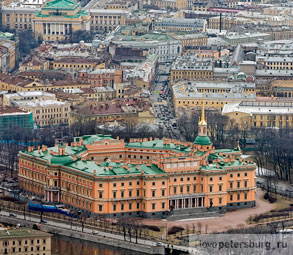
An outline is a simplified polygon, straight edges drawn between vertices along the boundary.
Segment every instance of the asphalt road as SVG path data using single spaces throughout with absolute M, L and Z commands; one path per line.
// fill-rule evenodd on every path
M 154 111 L 158 121 L 158 125 L 163 126 L 164 130 L 170 137 L 174 138 L 179 139 L 179 134 L 177 128 L 177 120 L 174 113 L 174 109 L 173 105 L 171 92 L 170 88 L 169 81 L 168 82 L 170 68 L 169 66 L 160 64 L 157 68 L 156 73 L 156 79 L 154 83 L 151 88 L 151 93 L 150 100 L 152 104 Z

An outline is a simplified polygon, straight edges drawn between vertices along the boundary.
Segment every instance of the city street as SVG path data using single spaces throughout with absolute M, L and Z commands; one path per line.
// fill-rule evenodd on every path
M 174 111 L 170 86 L 168 78 L 169 78 L 170 68 L 169 64 L 160 64 L 157 68 L 157 77 L 151 88 L 151 94 L 150 98 L 156 116 L 158 120 L 158 125 L 164 128 L 164 133 L 173 138 L 179 139 L 179 134 L 177 128 L 177 124 L 175 116 Z

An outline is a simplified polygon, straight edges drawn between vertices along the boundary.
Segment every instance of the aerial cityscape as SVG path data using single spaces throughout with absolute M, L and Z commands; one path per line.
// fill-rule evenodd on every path
M 293 1 L 285 0 L 27 0 L 2 0 L 0 22 L 0 255 L 103 255 L 236 254 L 292 254 L 293 244 Z

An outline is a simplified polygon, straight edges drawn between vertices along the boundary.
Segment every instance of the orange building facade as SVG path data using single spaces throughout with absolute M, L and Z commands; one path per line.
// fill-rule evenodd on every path
M 22 190 L 44 198 L 49 202 L 63 203 L 72 208 L 76 208 L 87 211 L 93 214 L 109 217 L 128 216 L 159 217 L 171 215 L 175 213 L 179 214 L 212 211 L 224 212 L 228 210 L 249 207 L 253 207 L 255 203 L 255 171 L 256 165 L 252 162 L 242 159 L 240 150 L 234 149 L 215 150 L 207 134 L 207 125 L 203 114 L 199 126 L 199 135 L 192 144 L 170 139 L 132 139 L 127 144 L 124 140 L 105 135 L 96 135 L 76 137 L 71 145 L 64 144 L 49 148 L 45 146 L 37 149 L 30 148 L 19 153 L 19 181 Z

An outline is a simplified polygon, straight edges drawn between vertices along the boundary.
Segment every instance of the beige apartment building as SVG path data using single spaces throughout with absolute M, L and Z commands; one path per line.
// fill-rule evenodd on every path
M 35 255 L 51 255 L 51 234 L 39 231 L 34 229 L 30 229 L 22 227 L 18 228 L 0 228 L 0 254 L 15 255 L 28 255 L 26 254 Z
M 70 110 L 70 104 L 67 102 L 62 102 L 55 100 L 47 100 L 39 101 L 37 100 L 33 102 L 31 101 L 19 101 L 17 102 L 17 106 L 27 111 L 33 112 L 34 123 L 39 126 L 55 125 L 62 124 L 67 124 Z
M 121 25 L 125 25 L 125 19 L 128 12 L 123 10 L 100 9 L 89 9 L 88 12 L 90 16 L 90 30 L 96 32 L 102 32 L 107 31 L 105 32 L 113 31 L 117 26 Z
M 33 19 L 35 15 L 35 12 L 39 10 L 39 8 L 20 7 L 4 6 L 2 8 L 2 24 L 3 28 L 20 30 L 23 29 L 32 29 Z
M 63 124 L 68 123 L 68 117 L 70 109 L 70 105 L 67 101 L 63 102 L 56 99 L 56 95 L 54 94 L 41 91 L 33 91 L 29 92 L 18 92 L 10 94 L 5 94 L 3 97 L 3 106 L 15 106 L 20 108 L 28 112 L 32 112 L 34 121 L 35 124 L 41 126 Z

